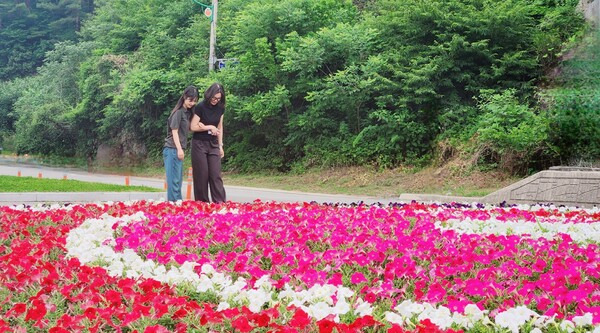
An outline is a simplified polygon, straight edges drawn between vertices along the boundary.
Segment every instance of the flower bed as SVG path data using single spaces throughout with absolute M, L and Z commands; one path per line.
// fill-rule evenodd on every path
M 321 332 L 488 331 L 600 331 L 600 211 L 547 207 L 490 207 L 454 204 L 448 205 L 401 204 L 384 206 L 267 203 L 212 205 L 189 202 L 179 204 L 143 202 L 111 203 L 37 209 L 0 208 L 0 331 L 182 332 L 249 331 L 262 332 Z

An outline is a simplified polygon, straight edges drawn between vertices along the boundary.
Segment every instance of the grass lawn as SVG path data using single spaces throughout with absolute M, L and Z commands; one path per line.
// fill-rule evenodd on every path
M 225 173 L 223 177 L 226 185 L 246 186 L 320 193 L 329 193 L 351 195 L 363 195 L 385 197 L 391 197 L 406 193 L 424 193 L 473 197 L 484 196 L 513 183 L 519 179 L 497 172 L 485 172 L 472 171 L 468 173 L 456 173 L 446 169 L 441 170 L 436 168 L 410 169 L 376 170 L 364 167 L 344 167 L 332 169 L 312 169 L 300 174 L 247 174 Z
M 225 171 L 223 177 L 226 186 L 243 186 L 308 192 L 353 195 L 363 195 L 383 197 L 391 197 L 406 193 L 423 193 L 475 197 L 486 195 L 515 182 L 521 179 L 498 171 L 479 171 L 474 168 L 469 168 L 459 163 L 448 163 L 442 167 L 427 167 L 423 168 L 405 167 L 384 170 L 368 167 L 313 168 L 300 173 L 257 172 L 245 174 Z M 62 166 L 79 167 L 83 170 L 94 173 L 119 174 L 128 174 L 134 176 L 164 179 L 164 168 L 159 161 L 149 162 L 145 165 L 133 167 L 105 166 L 92 165 L 84 168 L 79 164 L 62 160 L 49 161 L 38 157 L 13 157 L 14 162 L 22 162 L 34 161 L 38 164 L 54 166 Z M 184 162 L 184 179 L 186 179 L 191 162 L 188 154 Z
M 161 192 L 164 190 L 143 186 L 125 186 L 109 184 L 86 182 L 74 180 L 50 179 L 45 178 L 41 179 L 32 177 L 0 176 L 0 192 Z

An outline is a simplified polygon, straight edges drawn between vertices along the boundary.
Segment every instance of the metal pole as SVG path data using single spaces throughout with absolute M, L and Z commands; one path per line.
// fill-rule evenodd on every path
M 209 58 L 209 72 L 214 70 L 214 65 L 216 61 L 215 51 L 216 37 L 217 14 L 218 10 L 218 0 L 212 0 L 213 8 L 210 35 Z

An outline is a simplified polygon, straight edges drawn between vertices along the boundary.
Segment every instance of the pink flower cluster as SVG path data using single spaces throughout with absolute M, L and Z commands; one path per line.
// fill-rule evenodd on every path
M 519 305 L 528 305 L 541 314 L 562 318 L 592 312 L 596 324 L 600 321 L 600 251 L 597 244 L 578 245 L 565 233 L 551 239 L 534 239 L 529 237 L 464 234 L 436 229 L 434 222 L 467 218 L 483 220 L 494 218 L 500 221 L 523 221 L 527 223 L 567 220 L 578 223 L 596 222 L 598 217 L 582 211 L 537 210 L 533 212 L 514 208 L 475 209 L 462 207 L 414 204 L 391 207 L 363 206 L 328 206 L 270 203 L 258 203 L 251 205 L 229 205 L 236 211 L 217 214 L 204 211 L 189 211 L 170 216 L 148 215 L 149 219 L 118 229 L 117 249 L 132 248 L 145 256 L 164 264 L 191 261 L 201 264 L 208 263 L 221 272 L 236 272 L 251 281 L 267 275 L 275 279 L 277 287 L 287 283 L 311 288 L 314 284 L 352 285 L 370 303 L 389 301 L 394 304 L 406 299 L 445 305 L 454 311 L 463 311 L 466 305 L 473 303 L 494 313 Z
M 115 228 L 116 250 L 132 249 L 146 259 L 169 265 L 179 265 L 186 261 L 211 264 L 217 271 L 243 277 L 251 283 L 268 274 L 277 289 L 287 284 L 302 289 L 325 283 L 350 288 L 375 308 L 390 309 L 405 300 L 442 305 L 461 313 L 469 303 L 490 311 L 491 317 L 505 309 L 524 304 L 538 313 L 565 319 L 591 312 L 595 326 L 600 322 L 600 250 L 596 243 L 578 244 L 566 233 L 551 239 L 512 235 L 507 236 L 468 234 L 436 228 L 436 223 L 457 219 L 519 221 L 523 223 L 554 222 L 592 223 L 600 220 L 600 214 L 579 210 L 499 208 L 488 209 L 458 205 L 401 204 L 389 206 L 331 206 L 311 204 L 269 203 L 210 205 L 192 202 L 180 204 L 139 202 L 74 206 L 40 211 L 0 207 L 0 332 L 25 331 L 32 328 L 52 332 L 114 331 L 183 332 L 203 326 L 214 331 L 233 330 L 248 332 L 260 327 L 269 332 L 359 332 L 367 326 L 374 331 L 405 332 L 406 328 L 383 322 L 383 310 L 364 317 L 345 317 L 340 323 L 328 318 L 316 321 L 299 308 L 268 308 L 257 314 L 244 307 L 222 310 L 210 300 L 180 293 L 176 288 L 153 280 L 111 277 L 104 268 L 84 266 L 76 259 L 66 257 L 66 235 L 85 220 L 107 214 L 118 217 L 144 211 L 148 218 Z M 443 332 L 426 318 L 410 329 L 420 332 Z

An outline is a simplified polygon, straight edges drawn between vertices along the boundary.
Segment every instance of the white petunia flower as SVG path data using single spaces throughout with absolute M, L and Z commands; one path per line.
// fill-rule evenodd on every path
M 346 299 L 353 296 L 354 294 L 354 292 L 350 289 L 346 287 L 341 286 L 337 289 L 337 293 L 336 295 L 338 299 L 344 298 L 345 299 Z
M 482 320 L 487 312 L 489 311 L 485 310 L 480 310 L 478 306 L 474 304 L 469 304 L 465 307 L 464 311 L 464 315 L 469 317 L 471 320 L 476 321 Z
M 404 319 L 402 316 L 392 312 L 387 311 L 389 312 L 385 312 L 385 320 L 393 324 L 403 325 L 404 321 Z
M 355 312 L 361 317 L 369 315 L 372 315 L 373 309 L 373 308 L 370 303 L 366 302 L 359 298 L 357 302 L 359 304 L 356 308 Z
M 271 298 L 270 292 L 266 292 L 260 289 L 253 289 L 246 292 L 248 299 L 250 302 L 249 308 L 252 312 L 256 313 L 260 312 L 263 305 L 268 302 Z
M 394 308 L 399 314 L 405 318 L 410 318 L 415 314 L 419 314 L 425 310 L 425 308 L 422 304 L 414 303 L 413 302 L 409 300 L 405 300 L 398 305 Z
M 334 307 L 333 310 L 334 313 L 338 315 L 342 315 L 348 313 L 350 310 L 350 305 L 344 300 L 338 300 L 338 301 Z
M 473 327 L 473 326 L 476 321 L 471 318 L 457 312 L 452 313 L 452 321 L 460 327 L 470 328 Z
M 209 277 L 205 275 L 201 275 L 200 278 L 200 280 L 196 286 L 197 293 L 198 292 L 206 292 L 213 289 L 213 285 L 212 282 Z
M 134 270 L 127 270 L 125 274 L 127 278 L 129 278 L 136 279 L 140 277 L 140 273 Z
M 423 312 L 418 316 L 418 320 L 421 321 L 425 319 L 429 319 L 433 323 L 443 329 L 447 329 L 451 326 L 453 322 L 451 313 L 449 309 L 445 307 L 441 306 L 436 309 L 428 304 Z
M 201 268 L 202 275 L 203 274 L 211 275 L 216 273 L 215 269 L 209 264 L 203 264 Z
M 308 307 L 308 314 L 313 317 L 318 321 L 321 320 L 329 315 L 333 313 L 332 308 L 324 302 L 319 302 Z
M 230 308 L 230 304 L 227 302 L 220 302 L 217 308 L 217 311 L 222 311 Z
M 505 311 L 497 314 L 495 318 L 495 322 L 498 326 L 509 329 L 512 333 L 518 333 L 520 324 L 515 320 L 515 316 L 510 312 L 512 311 Z
M 270 281 L 270 277 L 267 275 L 265 275 L 263 276 L 255 282 L 255 288 L 261 288 L 265 290 L 272 290 L 273 287 Z
M 593 325 L 593 315 L 590 313 L 586 313 L 582 316 L 576 316 L 572 318 L 573 323 L 577 326 L 580 326 Z
M 291 299 L 295 299 L 296 295 L 296 294 L 291 288 L 289 285 L 290 284 L 285 284 L 284 288 L 280 293 L 279 291 L 278 299 L 281 300 Z
M 238 278 L 235 283 L 222 289 L 220 294 L 221 294 L 224 299 L 229 299 L 229 298 L 241 293 L 242 291 L 246 286 L 246 282 L 244 278 Z
M 563 320 L 559 325 L 561 329 L 566 331 L 569 332 L 569 333 L 574 331 L 575 329 L 575 324 L 572 322 L 568 320 Z

